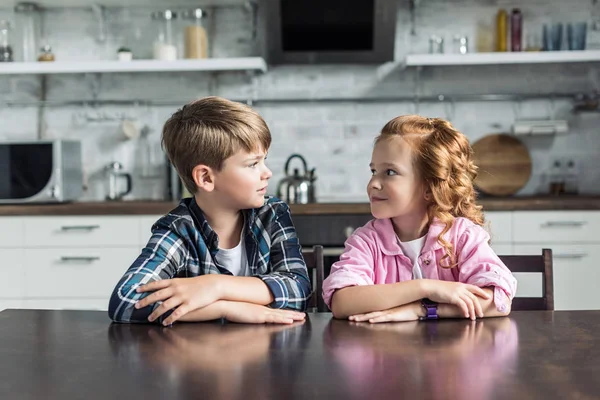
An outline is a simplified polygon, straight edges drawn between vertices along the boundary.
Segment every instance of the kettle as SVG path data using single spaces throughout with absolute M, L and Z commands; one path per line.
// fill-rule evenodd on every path
M 314 181 L 316 180 L 315 172 L 315 168 L 308 170 L 306 160 L 300 154 L 292 154 L 287 160 L 285 164 L 284 171 L 286 176 L 279 182 L 277 189 L 277 197 L 286 202 L 292 204 L 304 204 L 316 202 L 315 189 Z M 289 175 L 289 168 L 290 162 L 295 158 L 300 159 L 303 165 L 303 175 L 300 174 L 299 169 L 295 168 L 293 175 Z

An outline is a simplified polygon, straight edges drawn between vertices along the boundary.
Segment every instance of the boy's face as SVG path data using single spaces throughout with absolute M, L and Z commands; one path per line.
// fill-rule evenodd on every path
M 234 209 L 240 209 L 257 208 L 263 206 L 268 182 L 272 175 L 271 171 L 265 164 L 266 152 L 260 148 L 252 152 L 247 152 L 244 150 L 239 150 L 225 160 L 223 167 L 220 171 L 215 172 L 214 191 L 219 197 L 223 204 Z

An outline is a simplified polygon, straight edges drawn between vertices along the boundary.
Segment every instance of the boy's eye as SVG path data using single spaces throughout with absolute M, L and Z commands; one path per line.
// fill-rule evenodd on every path
M 258 162 L 255 162 L 251 164 L 250 167 L 254 168 L 255 167 L 258 165 Z
M 376 174 L 376 170 L 372 169 L 370 170 L 372 175 L 374 176 Z

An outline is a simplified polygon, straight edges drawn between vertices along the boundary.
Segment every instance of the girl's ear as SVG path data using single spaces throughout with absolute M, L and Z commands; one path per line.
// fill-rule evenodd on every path
M 424 192 L 424 199 L 429 202 L 430 201 L 432 200 L 432 194 L 431 189 L 427 186 Z

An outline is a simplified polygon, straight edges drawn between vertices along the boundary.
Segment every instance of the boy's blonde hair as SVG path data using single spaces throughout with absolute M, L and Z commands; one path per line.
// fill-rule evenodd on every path
M 436 218 L 446 225 L 438 237 L 439 241 L 445 249 L 446 254 L 442 260 L 448 258 L 449 262 L 445 267 L 452 267 L 456 265 L 452 244 L 443 239 L 443 235 L 450 229 L 455 217 L 463 217 L 482 227 L 484 223 L 484 217 L 481 206 L 476 204 L 476 194 L 473 183 L 477 175 L 477 168 L 473 160 L 473 151 L 467 138 L 447 121 L 436 118 L 428 118 L 417 115 L 407 115 L 394 118 L 385 125 L 380 135 L 375 139 L 375 143 L 402 137 L 411 148 L 413 164 L 422 179 L 431 191 L 432 199 L 428 205 L 428 215 L 430 219 Z
M 170 161 L 174 166 L 188 191 L 193 194 L 197 192 L 197 187 L 192 177 L 192 172 L 195 167 L 202 164 L 219 171 L 223 166 L 224 161 L 240 149 L 250 152 L 261 150 L 266 152 L 269 148 L 271 143 L 271 134 L 263 118 L 254 110 L 246 105 L 215 96 L 198 99 L 186 105 L 174 113 L 165 123 L 162 133 L 162 146 Z

